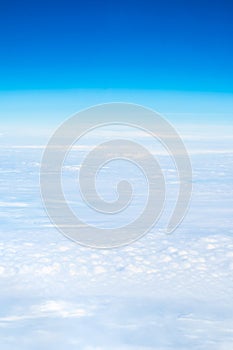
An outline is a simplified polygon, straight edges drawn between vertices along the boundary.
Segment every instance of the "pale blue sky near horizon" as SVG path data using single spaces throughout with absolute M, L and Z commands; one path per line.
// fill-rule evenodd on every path
M 233 94 L 227 93 L 192 92 L 186 91 L 144 90 L 110 89 L 70 89 L 68 90 L 50 90 L 6 91 L 0 93 L 0 118 L 2 126 L 11 124 L 13 128 L 12 122 L 24 126 L 28 124 L 46 126 L 54 125 L 61 122 L 70 116 L 79 111 L 97 104 L 113 102 L 123 102 L 139 104 L 157 111 L 175 122 L 189 123 L 194 122 L 224 124 L 231 124 L 233 121 Z

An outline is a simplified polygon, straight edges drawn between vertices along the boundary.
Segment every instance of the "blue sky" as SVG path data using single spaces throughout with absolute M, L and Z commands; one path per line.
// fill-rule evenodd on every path
M 205 1 L 194 0 L 184 1 L 180 0 L 150 1 L 127 0 L 111 1 L 95 0 L 77 1 L 73 0 L 51 1 L 0 1 L 0 45 L 1 49 L 0 62 L 0 90 L 35 90 L 84 89 L 141 89 L 222 92 L 233 92 L 233 66 L 232 62 L 233 46 L 232 41 L 233 33 L 232 18 L 233 4 L 231 0 Z
M 172 122 L 179 121 L 197 123 L 230 123 L 232 119 L 233 105 L 233 45 L 232 41 L 233 33 L 232 19 L 233 5 L 231 0 L 215 1 L 184 1 L 180 0 L 150 1 L 98 1 L 94 0 L 80 1 L 24 1 L 5 1 L 0 3 L 0 117 L 4 134 L 6 125 L 13 127 L 39 124 L 45 127 L 55 127 L 63 120 L 81 109 L 96 104 L 115 101 L 133 102 L 150 107 L 165 115 Z

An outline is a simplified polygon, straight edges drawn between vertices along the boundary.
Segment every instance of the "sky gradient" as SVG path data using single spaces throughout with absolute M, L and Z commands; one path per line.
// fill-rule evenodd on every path
M 0 45 L 1 49 L 0 62 L 0 90 L 17 90 L 104 89 L 176 90 L 189 91 L 224 92 L 231 93 L 233 89 L 233 65 L 232 61 L 233 47 L 232 39 L 233 35 L 232 17 L 233 9 L 233 2 L 229 0 L 213 1 L 184 1 L 180 0 L 150 1 L 102 1 L 91 0 L 81 1 L 68 0 L 56 1 L 0 1 Z

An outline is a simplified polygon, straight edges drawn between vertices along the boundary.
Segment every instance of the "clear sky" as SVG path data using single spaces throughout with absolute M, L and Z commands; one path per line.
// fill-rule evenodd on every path
M 1 134 L 17 133 L 21 126 L 23 136 L 27 125 L 32 129 L 38 124 L 44 128 L 54 128 L 65 119 L 81 109 L 97 104 L 116 101 L 138 103 L 157 110 L 172 122 L 213 123 L 233 123 L 233 4 L 232 0 L 203 1 L 195 0 L 152 0 L 120 0 L 116 1 L 108 0 L 70 0 L 10 1 L 0 1 L 0 108 Z
M 0 1 L 0 90 L 32 90 L 87 89 L 144 89 L 220 92 L 233 92 L 233 27 L 232 23 L 233 7 L 233 0 L 165 0 L 161 1 L 135 0 L 84 0 L 66 0 L 14 1 Z

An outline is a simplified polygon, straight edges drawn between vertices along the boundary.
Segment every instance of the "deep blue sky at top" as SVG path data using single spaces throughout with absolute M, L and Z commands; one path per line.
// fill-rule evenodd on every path
M 126 89 L 146 89 L 233 92 L 233 0 L 209 1 L 189 0 L 181 1 L 177 0 L 151 1 L 145 0 L 123 1 L 99 0 L 25 1 L 0 0 L 0 90 L 64 89 L 76 88 L 105 89 L 111 88 Z

